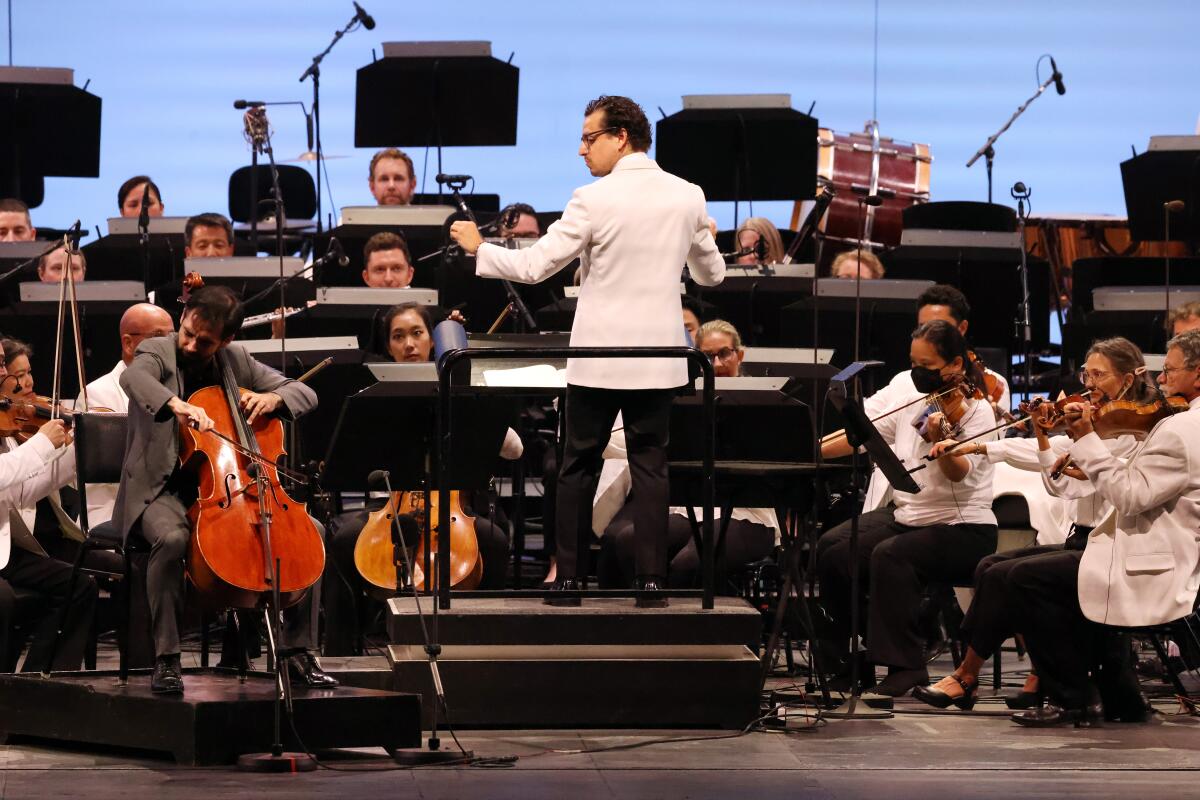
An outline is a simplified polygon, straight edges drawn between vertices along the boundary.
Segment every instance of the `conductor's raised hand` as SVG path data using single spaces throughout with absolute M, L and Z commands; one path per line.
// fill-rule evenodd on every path
M 466 253 L 474 255 L 483 242 L 479 229 L 475 223 L 467 220 L 459 220 L 452 223 L 450 230 L 450 236 Z
M 274 412 L 282 403 L 282 398 L 278 394 L 271 392 L 264 393 L 244 392 L 241 397 L 239 404 L 246 416 L 246 421 L 251 424 L 260 417 Z
M 190 404 L 178 398 L 172 398 L 167 405 L 175 415 L 181 425 L 193 428 L 202 432 L 210 430 L 214 427 L 214 423 L 202 407 Z

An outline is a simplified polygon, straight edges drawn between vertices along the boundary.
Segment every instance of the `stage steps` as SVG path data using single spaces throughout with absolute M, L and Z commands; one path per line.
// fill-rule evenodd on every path
M 699 598 L 674 598 L 666 609 L 636 609 L 632 598 L 587 599 L 578 608 L 545 606 L 536 598 L 455 598 L 449 611 L 438 611 L 437 631 L 442 650 L 438 660 L 453 724 L 466 727 L 556 728 L 567 727 L 742 727 L 758 715 L 760 671 L 755 651 L 761 638 L 762 615 L 740 598 L 718 598 L 714 609 L 702 610 Z M 395 690 L 422 694 L 426 723 L 432 710 L 430 674 L 413 598 L 389 599 L 389 656 L 396 675 Z M 422 609 L 429 615 L 433 601 L 422 597 Z

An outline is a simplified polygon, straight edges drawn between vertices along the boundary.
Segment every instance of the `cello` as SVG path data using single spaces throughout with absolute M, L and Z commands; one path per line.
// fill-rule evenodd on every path
M 371 593 L 383 597 L 389 596 L 398 589 L 396 567 L 398 560 L 393 538 L 393 516 L 401 514 L 413 516 L 423 529 L 427 513 L 431 524 L 429 543 L 430 570 L 436 575 L 439 533 L 437 521 L 439 511 L 437 493 L 427 504 L 425 491 L 408 492 L 397 491 L 390 495 L 384 507 L 370 514 L 356 542 L 354 553 L 355 565 Z M 473 519 L 462 510 L 460 490 L 453 490 L 449 492 L 451 521 L 450 578 L 451 589 L 478 589 L 483 573 L 483 558 L 480 552 Z M 424 591 L 426 587 L 424 570 L 426 537 L 422 536 L 411 561 L 413 568 L 412 580 L 417 590 Z
M 283 425 L 279 419 L 260 417 L 248 425 L 239 407 L 240 396 L 248 391 L 237 387 L 227 358 L 217 353 L 222 384 L 203 388 L 192 394 L 186 402 L 203 408 L 216 426 L 207 432 L 181 427 L 180 461 L 182 468 L 195 474 L 200 492 L 187 514 L 193 528 L 186 565 L 189 577 L 207 608 L 252 608 L 260 605 L 278 588 L 280 609 L 298 602 L 323 573 L 325 557 L 323 542 L 303 503 L 293 498 L 284 488 L 280 476 L 303 481 L 302 477 L 277 464 L 285 454 Z

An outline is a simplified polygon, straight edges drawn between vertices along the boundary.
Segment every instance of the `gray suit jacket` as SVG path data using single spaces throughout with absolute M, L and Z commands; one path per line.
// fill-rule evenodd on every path
M 167 406 L 169 399 L 183 394 L 182 379 L 176 364 L 177 333 L 169 336 L 148 339 L 142 342 L 133 361 L 121 376 L 120 383 L 129 398 L 127 439 L 124 469 L 114 508 L 113 523 L 122 536 L 126 536 L 148 506 L 161 492 L 178 463 L 180 436 L 178 420 Z M 231 344 L 223 352 L 229 363 L 239 386 L 257 392 L 275 392 L 284 400 L 278 415 L 288 419 L 299 417 L 317 406 L 317 397 L 311 389 L 258 362 L 238 344 Z

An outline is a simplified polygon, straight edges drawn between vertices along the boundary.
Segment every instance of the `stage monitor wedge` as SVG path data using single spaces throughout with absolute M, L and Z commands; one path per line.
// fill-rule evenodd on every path
M 772 102 L 759 102 L 756 95 L 718 96 L 713 103 L 700 102 L 697 96 L 686 97 L 684 109 L 657 121 L 655 159 L 663 169 L 702 187 L 708 201 L 783 200 L 801 200 L 814 198 L 817 178 L 817 120 L 776 101 L 777 95 L 766 95 Z
M 519 68 L 490 56 L 490 46 L 481 49 L 479 42 L 435 42 L 427 43 L 384 43 L 385 57 L 357 70 L 355 125 L 355 147 L 497 146 L 516 145 Z

